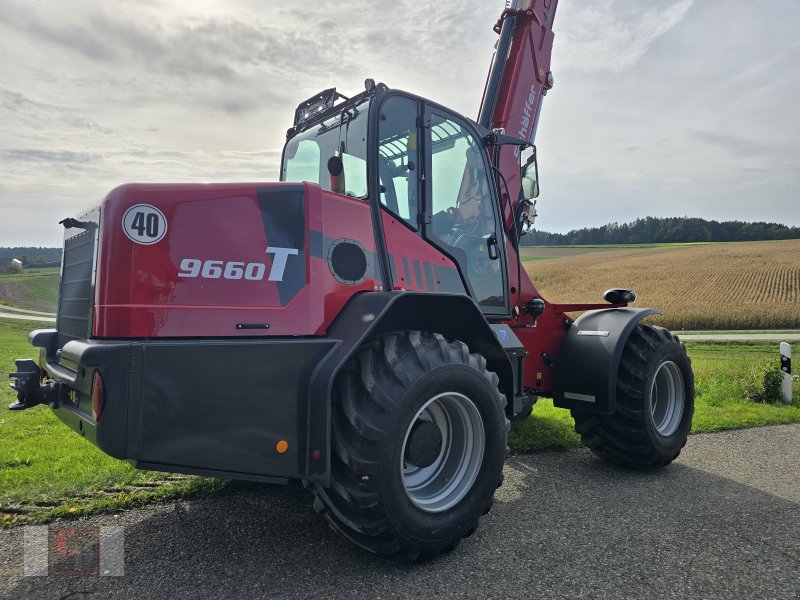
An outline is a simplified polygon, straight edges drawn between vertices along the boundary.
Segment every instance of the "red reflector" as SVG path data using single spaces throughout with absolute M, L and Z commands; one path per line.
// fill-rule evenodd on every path
M 105 395 L 104 383 L 99 371 L 95 371 L 93 377 L 91 398 L 92 402 L 92 415 L 96 423 L 100 419 L 104 405 Z

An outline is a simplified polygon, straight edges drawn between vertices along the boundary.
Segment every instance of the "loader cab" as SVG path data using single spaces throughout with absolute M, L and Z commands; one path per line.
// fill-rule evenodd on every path
M 456 266 L 459 288 L 447 290 L 469 294 L 488 318 L 503 319 L 509 316 L 509 289 L 504 237 L 495 181 L 481 135 L 474 122 L 425 99 L 378 85 L 371 88 L 337 105 L 331 89 L 316 96 L 323 103 L 315 106 L 312 99 L 298 106 L 298 114 L 314 116 L 300 121 L 288 132 L 281 170 L 281 181 L 305 180 L 372 204 L 377 246 L 385 273 L 391 276 L 390 254 L 394 260 L 404 249 L 389 246 L 380 213 L 388 213 L 395 217 L 396 226 L 405 228 L 418 238 L 418 245 L 427 247 L 434 267 L 442 255 Z

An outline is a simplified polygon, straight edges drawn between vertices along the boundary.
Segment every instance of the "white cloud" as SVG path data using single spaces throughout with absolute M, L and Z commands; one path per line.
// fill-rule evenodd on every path
M 455 12 L 450 3 L 420 3 L 414 0 L 320 0 L 309 10 L 262 0 L 142 0 L 132 3 L 115 0 L 0 0 L 0 56 L 0 91 L 0 246 L 14 243 L 59 244 L 59 221 L 125 181 L 268 181 L 277 178 L 281 147 L 297 103 L 322 88 L 337 86 L 343 93 L 357 91 L 366 76 L 430 98 L 469 116 L 476 116 L 496 36 L 491 29 L 502 9 L 503 1 L 464 0 Z M 756 5 L 748 0 L 598 0 L 591 2 L 561 0 L 555 20 L 556 37 L 552 63 L 557 85 L 547 96 L 538 135 L 543 186 L 539 223 L 543 229 L 558 231 L 651 215 L 677 215 L 774 220 L 800 225 L 800 209 L 794 192 L 800 185 L 800 120 L 794 115 L 800 96 L 796 66 L 800 61 L 800 4 L 795 0 L 774 0 Z
M 614 0 L 600 0 L 590 3 L 564 2 L 558 6 L 558 68 L 563 69 L 576 69 L 586 71 L 608 70 L 618 72 L 634 66 L 643 56 L 651 44 L 682 21 L 693 4 L 693 0 L 677 0 L 660 7 L 648 3 L 647 7 L 637 6 L 627 10 Z M 661 6 L 665 2 L 656 2 Z

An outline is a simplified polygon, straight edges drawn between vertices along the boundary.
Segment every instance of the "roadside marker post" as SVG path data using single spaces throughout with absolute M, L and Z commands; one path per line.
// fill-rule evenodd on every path
M 780 345 L 780 354 L 782 378 L 782 401 L 789 404 L 792 402 L 792 382 L 791 359 L 791 345 L 783 341 Z

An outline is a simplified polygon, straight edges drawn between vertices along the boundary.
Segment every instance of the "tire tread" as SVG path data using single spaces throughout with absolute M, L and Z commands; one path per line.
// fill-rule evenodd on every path
M 673 343 L 679 346 L 682 357 L 690 367 L 691 362 L 684 347 L 675 335 L 664 328 L 640 324 L 631 334 L 622 355 L 616 385 L 616 411 L 610 415 L 600 415 L 572 409 L 576 432 L 581 436 L 582 441 L 593 453 L 610 462 L 634 469 L 648 470 L 666 466 L 680 454 L 680 449 L 675 453 L 661 453 L 650 441 L 646 427 L 644 401 L 649 356 L 663 345 Z M 688 411 L 690 421 L 694 408 L 693 397 L 686 399 L 684 410 Z M 693 389 L 693 378 L 686 383 Z M 685 436 L 680 445 L 681 449 L 686 443 Z
M 331 487 L 325 488 L 317 484 L 305 482 L 315 495 L 314 509 L 323 515 L 332 527 L 361 548 L 399 562 L 426 560 L 453 549 L 477 528 L 479 516 L 466 527 L 462 536 L 433 548 L 418 546 L 402 540 L 384 514 L 374 478 L 379 478 L 378 449 L 390 424 L 390 416 L 405 388 L 432 369 L 445 364 L 465 364 L 480 372 L 494 388 L 498 406 L 505 416 L 506 397 L 497 389 L 499 377 L 487 369 L 485 358 L 478 354 L 471 354 L 466 344 L 458 340 L 449 341 L 439 334 L 413 331 L 390 334 L 362 349 L 342 371 L 336 381 L 333 402 L 342 410 L 333 410 L 332 425 Z M 509 431 L 510 422 L 504 416 L 505 434 Z M 492 505 L 491 498 L 483 512 L 488 512 Z M 497 486 L 503 482 L 501 470 Z

